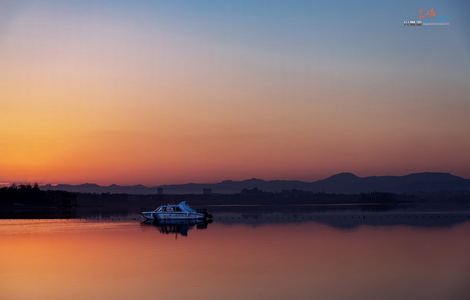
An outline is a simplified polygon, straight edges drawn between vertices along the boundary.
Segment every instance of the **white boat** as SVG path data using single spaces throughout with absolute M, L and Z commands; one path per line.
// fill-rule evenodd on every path
M 177 204 L 170 204 L 162 205 L 153 211 L 141 212 L 142 216 L 147 220 L 159 221 L 172 220 L 202 220 L 207 219 L 213 217 L 205 211 L 200 212 L 193 209 L 185 202 L 187 201 L 182 201 Z

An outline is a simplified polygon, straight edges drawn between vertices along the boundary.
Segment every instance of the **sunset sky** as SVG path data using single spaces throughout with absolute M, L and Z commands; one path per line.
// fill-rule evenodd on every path
M 249 178 L 314 180 L 342 171 L 354 172 L 359 175 L 396 175 L 424 171 L 443 171 L 470 178 L 470 4 L 465 1 L 281 1 L 269 0 L 223 1 L 0 1 L 0 182 L 153 184 L 212 181 Z M 416 19 L 420 8 L 434 8 L 438 15 L 449 16 L 450 26 L 420 28 L 403 26 L 403 21 Z

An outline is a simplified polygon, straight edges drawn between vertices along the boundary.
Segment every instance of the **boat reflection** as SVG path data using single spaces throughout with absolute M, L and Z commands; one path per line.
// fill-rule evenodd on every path
M 179 235 L 184 236 L 188 236 L 188 232 L 193 229 L 203 230 L 208 228 L 208 224 L 212 223 L 212 220 L 167 220 L 165 221 L 146 221 L 142 222 L 142 226 L 152 226 L 158 229 L 161 234 L 175 234 L 175 238 Z

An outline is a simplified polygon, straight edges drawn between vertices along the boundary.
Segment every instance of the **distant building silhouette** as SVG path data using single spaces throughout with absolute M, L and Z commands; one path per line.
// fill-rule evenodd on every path
M 212 194 L 212 189 L 210 188 L 203 188 L 203 194 L 205 195 Z
M 157 190 L 157 194 L 161 195 L 165 192 L 164 191 L 162 187 L 158 187 Z

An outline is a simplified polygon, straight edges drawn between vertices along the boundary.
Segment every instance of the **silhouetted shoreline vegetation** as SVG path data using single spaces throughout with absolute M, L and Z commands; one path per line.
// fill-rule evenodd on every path
M 318 212 L 351 210 L 370 211 L 411 210 L 444 210 L 449 211 L 470 210 L 470 193 L 431 193 L 411 194 L 373 193 L 348 194 L 318 193 L 296 190 L 288 190 L 280 192 L 264 192 L 257 188 L 245 189 L 239 193 L 231 194 L 188 194 L 184 195 L 166 194 L 143 195 L 100 193 L 79 193 L 51 190 L 41 190 L 38 184 L 32 185 L 16 185 L 0 188 L 0 206 L 2 217 L 13 216 L 17 213 L 25 213 L 31 216 L 56 213 L 65 215 L 103 213 L 135 213 L 145 209 L 152 209 L 164 203 L 176 203 L 183 199 L 189 201 L 193 207 L 209 207 L 213 211 L 311 211 Z
M 63 208 L 76 206 L 76 196 L 72 193 L 61 191 L 44 191 L 39 188 L 38 184 L 31 185 L 29 184 L 23 184 L 19 185 L 12 185 L 8 187 L 0 188 L 0 206 L 15 206 L 20 207 L 24 206 L 33 207 L 40 207 Z

